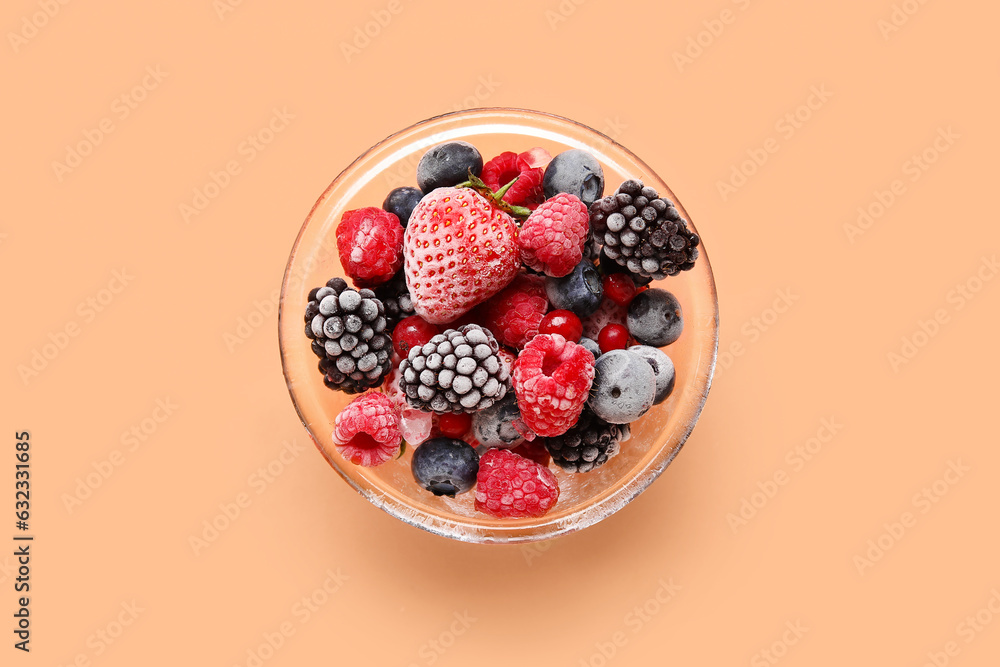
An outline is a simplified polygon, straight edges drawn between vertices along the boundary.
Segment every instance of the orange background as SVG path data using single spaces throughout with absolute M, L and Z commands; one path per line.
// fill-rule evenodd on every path
M 2 543 L 13 545 L 13 432 L 29 429 L 33 446 L 32 653 L 17 652 L 6 628 L 2 664 L 177 665 L 431 664 L 702 665 L 995 664 L 1000 651 L 1000 542 L 997 538 L 996 355 L 998 281 L 990 281 L 1000 240 L 994 210 L 998 129 L 996 6 L 972 2 L 805 2 L 613 3 L 605 1 L 274 3 L 235 0 L 135 3 L 10 0 L 1 11 L 4 106 L 0 254 L 3 324 Z M 375 509 L 336 477 L 299 425 L 281 377 L 273 297 L 299 225 L 331 179 L 370 144 L 422 118 L 470 106 L 519 106 L 568 116 L 614 136 L 652 166 L 680 197 L 701 232 L 715 268 L 722 317 L 719 374 L 700 422 L 683 451 L 656 484 L 617 515 L 583 532 L 535 546 L 479 546 L 456 543 L 411 528 Z M 15 604 L 13 557 L 0 555 L 0 608 L 8 629 Z M 202 202 L 195 197 L 233 160 L 238 172 Z M 226 527 L 197 549 L 191 542 L 212 520 Z M 770 310 L 780 290 L 793 296 L 782 314 Z M 859 206 L 874 216 L 856 228 Z

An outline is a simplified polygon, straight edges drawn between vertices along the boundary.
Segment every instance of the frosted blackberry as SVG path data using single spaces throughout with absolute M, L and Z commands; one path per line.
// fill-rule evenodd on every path
M 412 298 L 408 290 L 405 280 L 405 274 L 401 269 L 389 282 L 374 288 L 375 295 L 385 306 L 386 330 L 391 332 L 401 320 L 415 314 Z
M 464 412 L 472 413 L 489 407 L 506 395 L 511 385 L 508 365 L 502 363 L 498 353 L 500 348 L 492 333 L 477 324 L 468 324 L 457 330 L 450 329 L 436 335 L 421 347 L 413 347 L 406 358 L 400 364 L 400 388 L 410 404 L 417 409 L 439 413 Z
M 623 182 L 615 193 L 594 202 L 590 209 L 592 229 L 603 242 L 605 255 L 637 277 L 658 280 L 692 268 L 698 256 L 699 237 L 689 229 L 672 202 L 659 196 L 655 190 L 634 179 Z
M 629 424 L 611 424 L 599 418 L 589 409 L 585 408 L 578 422 L 563 435 L 542 439 L 543 443 L 557 465 L 567 472 L 587 472 L 602 465 L 619 452 L 619 444 L 630 436 Z
M 312 350 L 320 358 L 319 367 L 327 387 L 351 393 L 359 393 L 381 384 L 391 368 L 391 338 L 387 329 L 384 304 L 368 289 L 354 290 L 342 278 L 337 277 L 328 281 L 324 287 L 311 290 L 305 312 L 305 335 L 312 340 Z

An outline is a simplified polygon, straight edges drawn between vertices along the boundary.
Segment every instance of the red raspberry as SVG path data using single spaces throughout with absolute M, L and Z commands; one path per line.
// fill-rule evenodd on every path
M 524 442 L 517 446 L 509 449 L 511 452 L 532 460 L 543 466 L 548 466 L 551 460 L 551 457 L 542 440 L 537 439 L 530 442 Z
M 513 367 L 513 386 L 523 421 L 533 431 L 539 435 L 547 437 L 562 435 L 576 423 L 587 399 L 593 381 L 595 360 L 593 355 L 583 346 L 567 340 L 559 334 L 538 334 L 520 353 Z
M 522 225 L 518 243 L 522 262 L 531 268 L 553 277 L 567 276 L 582 260 L 584 247 L 589 233 L 589 213 L 585 204 L 576 195 L 561 193 L 545 202 L 532 212 Z
M 475 497 L 476 510 L 501 518 L 539 517 L 548 512 L 558 501 L 559 491 L 557 480 L 550 470 L 536 462 L 504 449 L 490 449 L 480 460 Z
M 399 451 L 402 438 L 400 430 L 400 416 L 388 395 L 376 392 L 370 392 L 356 398 L 336 416 L 333 440 L 339 453 L 354 464 L 370 467 L 377 466 L 395 457 Z
M 527 274 L 519 274 L 510 285 L 488 300 L 478 308 L 483 325 L 493 333 L 497 340 L 503 344 L 520 349 L 538 334 L 538 328 L 549 305 L 546 295 L 543 277 Z
M 510 152 L 502 153 L 485 164 L 480 178 L 495 192 L 514 179 L 518 179 L 504 195 L 502 200 L 510 204 L 523 206 L 534 210 L 544 199 L 542 180 L 545 170 L 532 164 L 538 159 L 529 151 L 520 155 Z
M 367 207 L 345 212 L 336 230 L 336 238 L 340 261 L 346 273 L 358 287 L 372 287 L 390 280 L 403 264 L 403 246 L 404 230 L 396 216 L 377 207 Z

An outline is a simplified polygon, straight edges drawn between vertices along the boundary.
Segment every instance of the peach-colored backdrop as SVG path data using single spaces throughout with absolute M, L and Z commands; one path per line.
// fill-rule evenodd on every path
M 150 3 L 53 0 L 9 0 L 0 12 L 3 105 L 0 226 L 3 391 L 0 442 L 0 600 L 3 665 L 500 665 L 912 665 L 995 666 L 1000 655 L 1000 491 L 995 420 L 1000 236 L 995 212 L 1000 8 L 971 0 L 620 2 L 589 0 L 487 3 L 380 0 L 329 3 L 214 0 Z M 280 374 L 274 305 L 288 251 L 306 213 L 336 174 L 372 143 L 421 118 L 472 106 L 519 106 L 565 115 L 604 131 L 631 148 L 671 185 L 699 227 L 716 269 L 722 318 L 719 372 L 701 421 L 678 459 L 650 489 L 619 514 L 581 533 L 533 546 L 465 546 L 408 527 L 369 505 L 330 470 L 299 425 Z M 14 432 L 26 429 L 33 444 L 31 653 L 14 650 Z

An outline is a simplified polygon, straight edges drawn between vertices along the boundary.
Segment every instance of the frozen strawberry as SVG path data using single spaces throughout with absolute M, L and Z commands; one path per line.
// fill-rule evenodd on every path
M 404 235 L 404 254 L 406 279 L 416 313 L 432 324 L 449 323 L 506 287 L 518 272 L 519 264 L 517 238 L 518 230 L 513 218 L 485 196 L 472 189 L 447 187 L 435 190 L 423 198 L 414 209 Z

